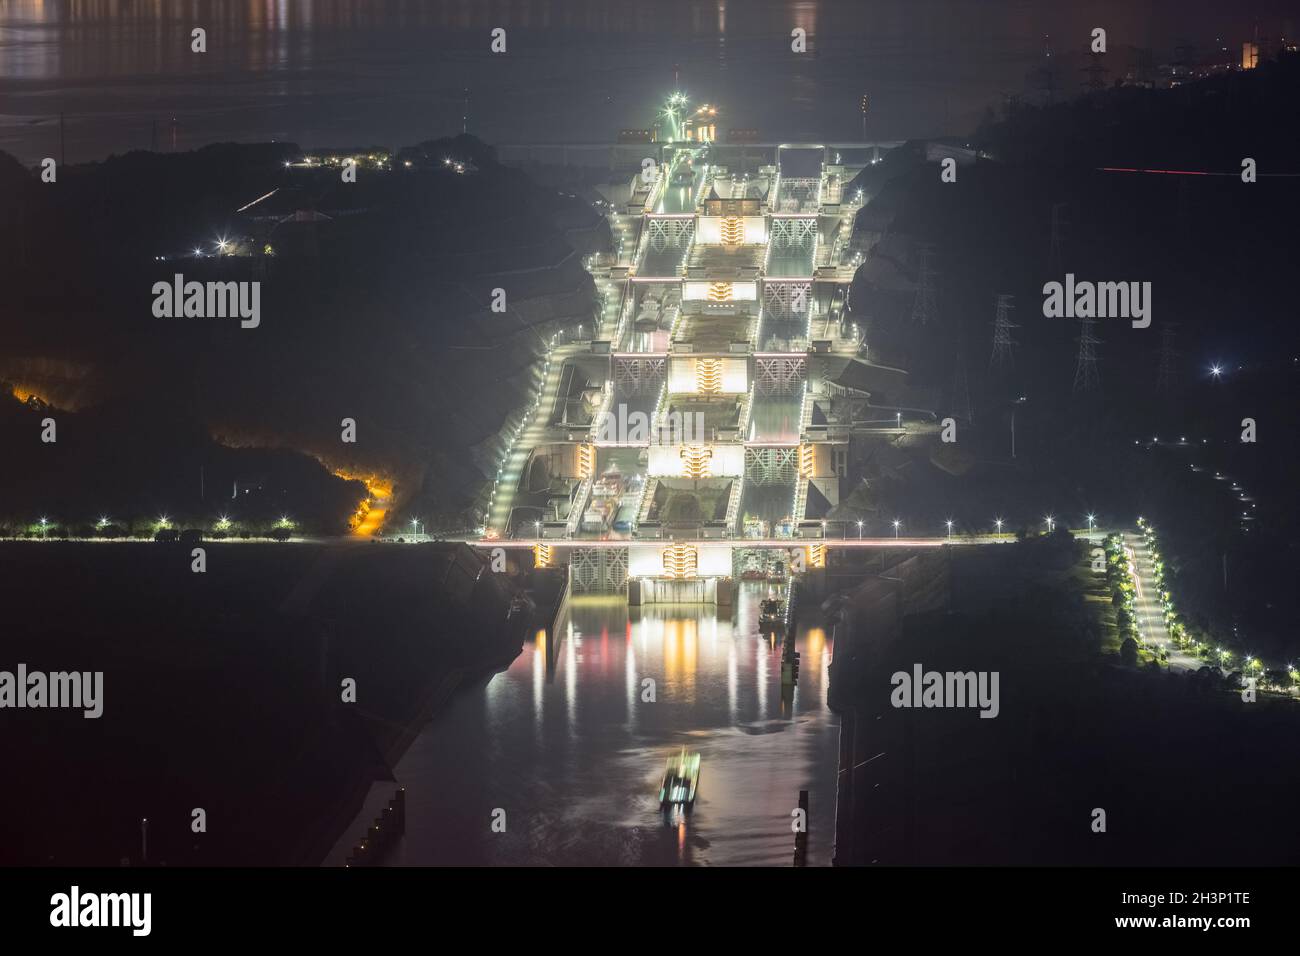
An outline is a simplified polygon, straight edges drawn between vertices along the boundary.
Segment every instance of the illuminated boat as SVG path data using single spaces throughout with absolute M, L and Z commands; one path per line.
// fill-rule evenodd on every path
M 784 602 L 779 598 L 772 597 L 762 600 L 760 604 L 760 630 L 777 630 L 783 627 L 785 622 L 784 611 Z
M 690 807 L 695 801 L 698 788 L 700 773 L 701 757 L 699 753 L 688 754 L 683 746 L 679 755 L 668 758 L 660 789 L 660 806 L 667 808 L 675 806 Z

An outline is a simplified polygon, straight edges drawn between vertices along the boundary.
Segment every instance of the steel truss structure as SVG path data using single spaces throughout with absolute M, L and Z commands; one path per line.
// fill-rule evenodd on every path
M 571 551 L 569 570 L 571 593 L 576 594 L 621 594 L 625 592 L 628 575 L 628 552 L 626 548 L 578 548 Z
M 758 486 L 794 483 L 798 474 L 798 446 L 783 446 L 781 447 L 746 447 L 744 455 L 744 477 L 746 482 Z
M 650 393 L 657 394 L 665 382 L 666 370 L 666 359 L 662 357 L 620 357 L 614 358 L 614 380 L 616 393 L 623 396 Z
M 817 220 L 813 218 L 774 218 L 772 220 L 772 227 L 769 240 L 774 248 L 782 248 L 794 246 L 806 247 L 811 245 L 817 230 Z
M 808 363 L 805 355 L 791 355 L 790 356 L 760 357 L 755 359 L 755 394 L 760 396 L 783 395 L 791 395 L 799 393 L 808 375 Z
M 764 309 L 775 318 L 792 318 L 805 316 L 811 310 L 812 280 L 783 281 L 768 279 L 763 282 Z
M 650 248 L 656 251 L 660 251 L 669 246 L 684 246 L 689 243 L 694 233 L 695 223 L 693 219 L 685 218 L 660 218 L 650 217 L 648 221 L 648 240 Z

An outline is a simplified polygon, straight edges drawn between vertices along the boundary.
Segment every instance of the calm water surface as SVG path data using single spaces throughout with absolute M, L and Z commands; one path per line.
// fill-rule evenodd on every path
M 753 128 L 766 140 L 845 139 L 862 135 L 861 95 L 869 94 L 868 135 L 885 139 L 968 133 L 1003 95 L 1026 93 L 1050 46 L 1058 59 L 1082 50 L 1096 25 L 1109 29 L 1113 77 L 1121 77 L 1136 48 L 1151 46 L 1157 62 L 1184 41 L 1212 45 L 1216 33 L 1241 38 L 1258 22 L 1270 36 L 1285 28 L 1287 0 L 1255 0 L 1249 6 L 1199 0 L 1097 0 L 1091 3 L 1044 3 L 1033 0 L 514 0 L 507 4 L 467 0 L 194 0 L 184 3 L 119 0 L 0 0 L 0 147 L 28 163 L 59 152 L 59 113 L 64 114 L 66 158 L 79 162 L 133 149 L 191 149 L 209 142 L 287 140 L 306 146 L 401 145 L 469 130 L 492 142 L 610 141 L 622 127 L 644 127 L 675 82 L 698 101 L 720 105 L 719 129 Z M 1059 88 L 1068 91 L 1080 82 L 1076 63 L 1062 64 Z M 490 31 L 507 29 L 507 53 L 490 53 Z M 207 53 L 190 52 L 192 28 L 207 30 Z M 791 53 L 791 29 L 806 30 L 807 53 Z
M 810 790 L 809 865 L 831 862 L 839 721 L 824 705 L 831 645 L 821 628 L 800 628 L 797 647 L 803 655 L 799 683 L 791 698 L 782 699 L 779 644 L 758 632 L 759 585 L 745 584 L 734 621 L 718 619 L 709 607 L 679 606 L 630 611 L 621 599 L 578 599 L 548 672 L 545 640 L 530 643 L 508 669 L 481 686 L 464 692 L 417 738 L 395 770 L 398 782 L 407 788 L 407 832 L 394 864 L 791 865 L 794 842 L 790 824 L 800 788 Z M 701 787 L 691 813 L 664 814 L 656 796 L 666 757 L 683 746 L 702 753 Z M 644 678 L 655 680 L 656 702 L 641 701 Z M 491 832 L 492 813 L 505 810 L 506 833 Z M 355 838 L 375 811 L 370 806 L 346 836 Z M 350 840 L 345 839 L 328 862 L 338 862 Z

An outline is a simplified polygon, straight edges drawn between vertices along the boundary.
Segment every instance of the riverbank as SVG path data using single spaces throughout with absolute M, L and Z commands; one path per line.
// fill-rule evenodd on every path
M 888 588 L 862 592 L 859 615 L 837 634 L 831 700 L 843 719 L 836 864 L 1204 866 L 1293 865 L 1300 857 L 1300 846 L 1290 822 L 1300 770 L 1283 758 L 1300 727 L 1300 712 L 1291 700 L 1261 696 L 1250 702 L 1209 674 L 1174 674 L 1158 666 L 1128 667 L 1104 650 L 1097 603 L 1085 599 L 1090 557 L 1083 546 L 1042 537 L 1004 548 L 946 555 L 949 567 L 920 572 L 919 587 L 947 574 L 950 594 L 942 606 L 897 609 Z M 940 695 L 941 706 L 898 706 L 896 674 L 912 674 L 918 665 L 926 672 L 998 675 L 994 698 L 965 706 Z M 904 573 L 903 594 L 918 593 Z M 1245 786 L 1241 768 L 1253 768 Z
M 31 670 L 103 672 L 103 717 L 87 721 L 79 711 L 4 710 L 0 754 L 15 774 L 0 799 L 5 863 L 116 865 L 121 861 L 193 865 L 317 863 L 374 781 L 389 778 L 412 732 L 443 706 L 465 677 L 489 673 L 517 655 L 525 632 L 507 621 L 512 585 L 509 575 L 484 573 L 483 559 L 462 545 L 418 545 L 405 548 L 290 543 L 263 550 L 206 542 L 206 572 L 193 573 L 189 547 L 52 542 L 39 548 L 0 542 L 0 560 L 7 566 L 0 590 L 9 625 L 3 664 L 26 663 Z M 203 809 L 207 832 L 193 831 L 194 809 Z M 147 860 L 142 846 L 140 821 L 149 819 Z M 355 682 L 355 699 L 344 700 L 346 680 Z

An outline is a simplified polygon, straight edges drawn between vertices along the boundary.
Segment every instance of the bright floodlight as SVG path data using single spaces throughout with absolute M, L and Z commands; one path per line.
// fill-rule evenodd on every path
M 1210 372 L 1213 377 L 1217 378 L 1221 377 L 1223 369 L 1221 365 L 1216 364 L 1210 367 Z

